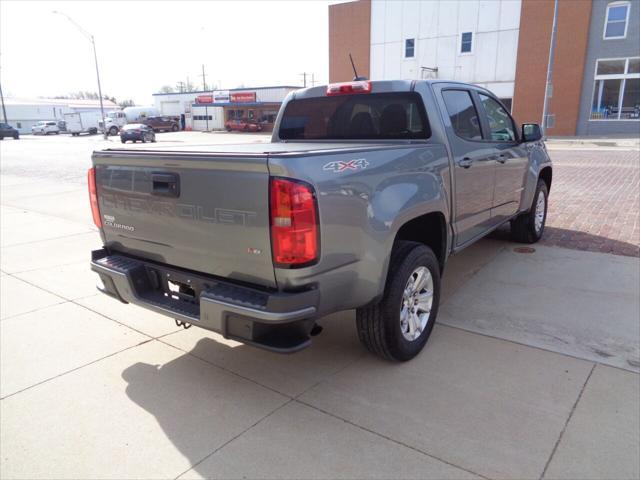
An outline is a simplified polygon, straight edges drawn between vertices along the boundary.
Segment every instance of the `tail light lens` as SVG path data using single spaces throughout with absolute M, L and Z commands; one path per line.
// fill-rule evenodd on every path
M 92 215 L 94 223 L 98 228 L 102 228 L 102 223 L 99 208 L 97 194 L 96 180 L 96 176 L 95 167 L 88 169 L 88 182 L 89 196 Z
M 306 183 L 280 178 L 270 178 L 270 214 L 272 245 L 274 263 L 280 267 L 302 267 L 316 262 L 319 255 L 319 236 L 317 206 L 316 199 L 313 188 Z

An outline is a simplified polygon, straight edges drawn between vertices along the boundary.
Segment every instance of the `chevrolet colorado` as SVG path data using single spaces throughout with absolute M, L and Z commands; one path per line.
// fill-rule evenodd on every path
M 92 252 L 91 268 L 100 275 L 103 293 L 175 318 L 179 326 L 195 325 L 221 333 L 225 337 L 280 352 L 294 352 L 309 345 L 322 315 L 355 308 L 359 339 L 371 351 L 390 360 L 407 361 L 419 353 L 427 341 L 436 320 L 440 295 L 440 280 L 447 258 L 509 221 L 514 240 L 535 243 L 543 233 L 552 178 L 551 164 L 537 124 L 524 124 L 520 130 L 505 107 L 491 92 L 473 85 L 442 81 L 358 81 L 299 90 L 287 96 L 277 117 L 271 144 L 195 146 L 138 150 L 112 149 L 94 152 L 88 178 L 92 214 L 104 246 Z

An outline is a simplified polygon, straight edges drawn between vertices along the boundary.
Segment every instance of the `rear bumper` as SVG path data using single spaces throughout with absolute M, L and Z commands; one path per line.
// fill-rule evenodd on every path
M 310 345 L 310 332 L 313 326 L 320 292 L 315 289 L 294 293 L 270 292 L 221 280 L 215 277 L 196 273 L 115 253 L 109 253 L 105 248 L 92 252 L 91 269 L 100 275 L 104 287 L 101 291 L 123 302 L 136 304 L 156 312 L 221 334 L 225 337 L 282 353 L 295 352 Z M 175 291 L 176 285 L 181 286 L 180 291 Z

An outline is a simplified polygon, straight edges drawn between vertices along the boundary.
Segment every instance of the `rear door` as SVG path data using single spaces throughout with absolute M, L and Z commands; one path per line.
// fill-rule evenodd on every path
M 271 252 L 268 200 L 269 179 L 266 154 L 235 154 L 191 153 L 113 150 L 94 153 L 93 160 L 96 170 L 96 179 L 105 246 L 111 250 L 174 266 L 245 282 L 273 287 L 275 283 Z
M 493 202 L 494 179 L 496 166 L 492 146 L 484 142 L 478 109 L 472 91 L 463 87 L 442 87 L 436 83 L 433 88 L 440 91 L 440 97 L 443 103 L 441 109 L 454 160 L 454 177 L 455 181 L 454 194 L 454 219 L 455 245 L 460 246 L 485 232 L 491 225 L 491 210 Z
M 493 222 L 498 223 L 517 213 L 524 187 L 525 177 L 528 166 L 528 156 L 527 151 L 519 141 L 516 125 L 512 118 L 503 105 L 491 96 L 478 91 L 478 97 L 480 108 L 480 116 L 485 135 L 493 151 L 496 164 L 492 209 Z

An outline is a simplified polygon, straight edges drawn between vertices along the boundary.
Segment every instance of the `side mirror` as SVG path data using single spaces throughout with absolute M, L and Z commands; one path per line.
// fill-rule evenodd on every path
M 537 141 L 542 139 L 542 133 L 539 124 L 528 123 L 530 124 L 522 124 L 522 135 L 521 137 L 523 142 L 530 142 Z

